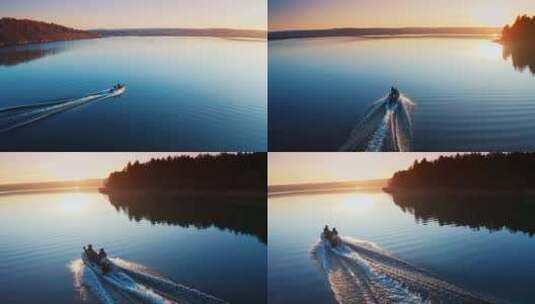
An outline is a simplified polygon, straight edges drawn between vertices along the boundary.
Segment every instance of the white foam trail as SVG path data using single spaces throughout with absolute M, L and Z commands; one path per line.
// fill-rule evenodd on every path
M 117 272 L 114 270 L 103 276 L 103 280 L 118 288 L 128 292 L 140 298 L 149 303 L 158 304 L 171 304 L 176 302 L 166 299 L 151 289 L 138 283 L 131 278 L 127 275 L 121 272 Z
M 157 290 L 165 292 L 167 294 L 171 294 L 180 301 L 184 301 L 191 304 L 221 304 L 226 302 L 218 298 L 195 289 L 177 283 L 159 274 L 152 270 L 141 265 L 123 260 L 119 258 L 112 258 L 113 263 L 120 269 L 126 272 L 137 280 L 141 281 L 145 284 L 155 288 Z
M 95 101 L 103 100 L 108 98 L 120 95 L 122 93 L 116 92 L 111 93 L 109 89 L 89 94 L 89 95 L 83 97 L 60 101 L 52 102 L 39 103 L 23 105 L 0 109 L 0 133 L 2 133 L 26 126 L 49 117 Z
M 416 294 L 414 294 L 397 282 L 386 276 L 375 272 L 368 264 L 368 263 L 353 252 L 349 251 L 344 247 L 335 249 L 329 248 L 328 244 L 320 242 L 318 249 L 315 249 L 321 262 L 322 267 L 328 276 L 328 281 L 338 303 L 344 304 L 363 303 L 375 304 L 378 303 L 396 303 L 417 304 L 424 303 L 423 299 Z
M 91 293 L 95 295 L 101 303 L 106 304 L 111 304 L 115 303 L 113 299 L 107 291 L 102 285 L 97 276 L 94 272 L 89 269 L 85 268 L 85 267 L 81 259 L 73 261 L 69 264 L 69 268 L 73 274 L 74 280 L 74 285 L 77 290 L 79 290 L 81 299 L 85 302 L 88 298 L 87 287 Z
M 390 103 L 388 96 L 379 99 L 372 104 L 362 119 L 353 130 L 349 137 L 339 150 L 343 151 L 367 151 L 371 152 L 388 151 L 396 151 L 405 152 L 411 150 L 412 134 L 412 114 L 415 108 L 415 104 L 406 96 L 401 94 L 398 101 L 394 104 Z
M 379 127 L 373 135 L 372 138 L 368 144 L 367 151 L 368 152 L 379 152 L 383 149 L 384 140 L 387 134 L 388 129 L 392 119 L 393 113 L 391 110 L 387 110 L 383 119 Z
M 409 304 L 432 303 L 490 303 L 489 301 L 476 296 L 460 288 L 431 276 L 424 271 L 390 255 L 373 243 L 343 237 L 341 246 L 333 248 L 326 242 L 320 240 L 312 250 L 313 256 L 327 276 L 328 283 L 338 303 L 344 304 L 351 303 L 404 303 Z
M 86 266 L 81 259 L 72 262 L 69 267 L 73 273 L 75 287 L 79 289 L 82 300 L 88 296 L 85 287 L 103 303 L 114 303 L 114 299 L 110 293 L 112 291 L 129 302 L 135 302 L 140 299 L 143 303 L 165 304 L 174 303 L 203 304 L 221 304 L 226 302 L 213 296 L 177 283 L 151 269 L 141 265 L 123 260 L 119 258 L 111 258 L 112 266 L 112 270 L 105 275 L 98 274 L 89 267 Z M 107 291 L 107 287 L 112 289 Z
M 119 293 L 129 302 L 136 302 L 128 295 L 125 292 L 140 299 L 143 303 L 166 304 L 177 303 L 165 298 L 153 290 L 135 281 L 126 274 L 114 269 L 107 274 L 103 276 L 96 273 L 90 268 L 86 266 L 80 258 L 70 263 L 69 267 L 74 277 L 74 286 L 80 290 L 81 299 L 87 298 L 86 287 L 94 295 L 98 298 L 101 303 L 107 304 L 116 303 L 104 285 L 108 284 L 116 288 Z
M 408 289 L 404 287 L 399 283 L 386 275 L 376 272 L 367 261 L 360 257 L 358 253 L 352 251 L 347 247 L 342 246 L 342 247 L 333 249 L 337 254 L 354 262 L 363 270 L 365 274 L 370 280 L 378 285 L 388 293 L 388 298 L 393 302 L 398 303 L 400 302 L 410 304 L 408 303 L 417 304 L 425 302 L 419 295 L 411 293 Z M 349 266 L 348 269 L 352 269 Z

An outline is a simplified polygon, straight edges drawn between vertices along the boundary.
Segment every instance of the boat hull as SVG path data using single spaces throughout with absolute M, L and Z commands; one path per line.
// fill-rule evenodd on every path
M 90 260 L 87 256 L 85 252 L 82 252 L 81 257 L 84 264 L 90 268 L 95 272 L 100 275 L 105 275 L 111 270 L 105 271 L 104 271 L 102 267 L 91 261 Z M 109 260 L 106 259 L 106 263 L 109 263 L 108 265 L 112 265 L 110 264 Z
M 328 242 L 331 247 L 334 248 L 340 245 L 341 241 L 340 237 L 338 236 L 332 237 L 328 237 L 322 232 L 320 236 L 321 239 Z
M 126 90 L 126 87 L 123 87 L 119 89 L 112 89 L 110 92 L 112 96 L 118 96 L 124 94 Z

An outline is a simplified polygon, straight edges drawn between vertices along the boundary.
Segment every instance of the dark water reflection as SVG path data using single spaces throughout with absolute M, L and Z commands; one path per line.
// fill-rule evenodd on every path
M 492 232 L 506 229 L 512 232 L 523 232 L 532 237 L 535 233 L 535 223 L 532 218 L 535 213 L 535 197 L 519 194 L 493 193 L 458 193 L 423 191 L 402 192 L 393 193 L 393 201 L 404 212 L 412 214 L 418 222 L 426 223 L 431 222 L 437 222 L 442 226 L 447 225 L 466 226 L 476 230 L 485 228 Z
M 230 198 L 225 198 L 213 196 L 196 196 L 188 197 L 149 193 L 138 193 L 109 194 L 109 200 L 118 212 L 123 212 L 128 215 L 130 220 L 138 222 L 142 220 L 147 220 L 154 224 L 176 225 L 187 228 L 192 227 L 199 229 L 206 229 L 212 227 L 216 227 L 221 230 L 228 230 L 238 234 L 255 235 L 262 243 L 267 244 L 267 219 L 266 196 L 240 198 L 236 197 Z
M 523 72 L 527 67 L 534 76 L 535 74 L 535 45 L 531 44 L 518 44 L 510 43 L 508 44 L 503 44 L 503 58 L 507 61 L 510 57 L 515 70 Z
M 66 50 L 67 48 L 65 43 L 52 43 L 48 44 L 43 44 L 24 46 L 10 47 L 4 48 L 0 48 L 0 66 L 13 66 L 24 63 L 43 58 L 47 56 L 54 55 L 58 54 Z

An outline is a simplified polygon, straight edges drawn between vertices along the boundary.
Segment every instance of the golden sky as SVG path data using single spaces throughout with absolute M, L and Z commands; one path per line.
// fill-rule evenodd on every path
M 348 27 L 406 27 L 481 26 L 501 27 L 512 22 L 517 15 L 522 14 L 535 15 L 535 0 L 407 0 L 273 0 L 269 1 L 269 30 L 299 29 L 318 29 Z
M 32 183 L 36 182 L 76 180 L 98 178 L 105 178 L 113 171 L 122 169 L 129 161 L 133 162 L 137 160 L 141 162 L 149 160 L 154 157 L 165 157 L 169 155 L 178 155 L 185 154 L 196 155 L 199 153 L 87 153 L 22 153 L 0 153 L 0 184 Z
M 350 153 L 312 153 L 308 152 L 300 153 L 272 153 L 270 152 L 268 156 L 268 185 L 275 185 L 306 183 L 331 182 L 353 180 L 365 180 L 389 178 L 398 170 L 407 169 L 417 159 L 427 158 L 429 160 L 435 159 L 442 155 L 450 155 L 456 153 Z
M 225 28 L 266 30 L 267 26 L 267 0 L 112 0 L 1 0 L 0 5 L 0 17 L 26 18 L 56 23 L 76 28 L 89 29 L 106 28 L 160 28 L 164 27 L 199 28 Z

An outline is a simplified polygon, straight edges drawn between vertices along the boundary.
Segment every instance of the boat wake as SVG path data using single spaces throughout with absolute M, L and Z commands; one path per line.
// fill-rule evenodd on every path
M 58 99 L 51 101 L 21 105 L 5 108 L 0 108 L 0 133 L 7 132 L 18 128 L 23 127 L 44 119 L 89 103 L 120 95 L 123 92 L 118 92 L 108 89 L 102 91 L 91 93 L 82 97 Z
M 105 275 L 98 274 L 90 268 L 86 266 L 80 258 L 70 263 L 69 267 L 73 275 L 75 288 L 79 291 L 82 301 L 88 301 L 91 295 L 101 303 L 107 304 L 124 303 L 180 303 L 203 304 L 220 304 L 225 302 L 215 297 L 177 283 L 151 269 L 141 265 L 125 261 L 118 258 L 112 258 L 112 270 Z
M 397 102 L 393 103 L 389 101 L 388 95 L 374 102 L 371 107 L 367 110 L 366 114 L 353 130 L 349 137 L 339 150 L 343 151 L 356 151 L 379 152 L 383 151 L 404 152 L 411 150 L 412 134 L 412 115 L 415 109 L 415 103 L 406 96 L 401 94 Z
M 400 303 L 409 304 L 432 303 L 491 303 L 491 302 L 453 285 L 433 277 L 425 272 L 391 255 L 372 243 L 343 237 L 342 244 L 333 249 L 326 241 L 319 241 L 312 250 L 312 256 L 326 274 L 329 285 L 338 303 L 343 304 L 354 303 L 367 304 Z

